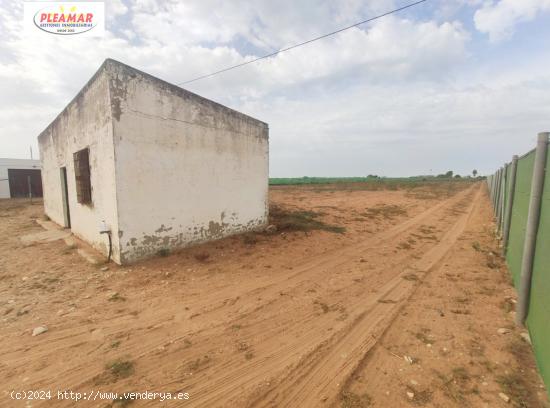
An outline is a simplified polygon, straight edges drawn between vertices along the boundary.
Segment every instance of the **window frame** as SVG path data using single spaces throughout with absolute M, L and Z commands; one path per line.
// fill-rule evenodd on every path
M 91 170 L 89 158 L 90 154 L 90 149 L 87 147 L 85 148 L 73 153 L 73 159 L 75 179 L 75 186 L 77 202 L 83 205 L 93 206 L 91 178 Z

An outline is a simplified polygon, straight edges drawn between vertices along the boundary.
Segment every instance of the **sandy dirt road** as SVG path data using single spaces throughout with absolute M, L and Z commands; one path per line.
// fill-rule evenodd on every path
M 273 188 L 270 202 L 286 211 L 307 211 L 330 226 L 346 227 L 343 234 L 328 229 L 305 232 L 281 230 L 273 235 L 259 234 L 243 237 L 233 237 L 127 267 L 109 266 L 107 272 L 88 264 L 61 241 L 23 247 L 20 236 L 39 230 L 32 217 L 40 217 L 40 207 L 15 202 L 1 203 L 0 224 L 2 335 L 0 342 L 0 373 L 4 380 L 1 406 L 20 406 L 9 400 L 8 390 L 33 389 L 70 390 L 81 392 L 189 392 L 188 401 L 132 401 L 132 406 L 246 407 L 397 406 L 404 404 L 446 406 L 462 406 L 459 401 L 426 393 L 408 399 L 403 382 L 389 382 L 385 391 L 394 396 L 383 404 L 382 384 L 364 380 L 378 375 L 379 366 L 398 367 L 380 354 L 381 340 L 392 330 L 417 325 L 422 316 L 399 323 L 404 309 L 429 277 L 441 275 L 443 266 L 471 225 L 491 222 L 483 185 L 462 183 L 384 191 L 323 187 Z M 80 401 L 78 406 L 121 406 L 131 401 L 96 401 Z M 34 401 L 30 406 L 76 406 L 73 401 Z M 32 328 L 47 325 L 48 332 L 32 338 Z M 462 255 L 475 267 L 481 261 L 471 252 Z M 534 382 L 539 393 L 537 374 L 533 371 Z M 380 360 L 377 364 L 367 363 L 374 356 Z

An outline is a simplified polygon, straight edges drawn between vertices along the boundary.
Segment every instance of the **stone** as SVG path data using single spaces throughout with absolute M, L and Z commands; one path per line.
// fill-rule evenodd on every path
M 36 336 L 44 333 L 48 331 L 48 328 L 45 326 L 40 326 L 35 328 L 34 328 L 32 332 L 32 336 Z
M 418 385 L 418 382 L 414 380 L 410 380 L 411 385 L 416 386 Z
M 111 292 L 107 295 L 107 299 L 109 300 L 113 300 L 118 299 L 120 295 L 119 293 L 115 291 L 116 292 Z
M 277 226 L 272 224 L 268 226 L 267 226 L 265 230 L 266 233 L 272 234 L 276 232 L 277 232 Z
M 415 395 L 413 392 L 409 391 L 406 393 L 409 400 L 413 400 Z
M 108 271 L 109 269 L 109 267 L 105 266 L 100 269 L 102 271 Z
M 528 343 L 529 344 L 531 344 L 531 340 L 530 336 L 528 332 L 522 332 L 520 335 L 522 339 Z
M 501 392 L 500 394 L 499 392 L 499 397 L 505 402 L 507 403 L 510 402 L 510 397 L 507 395 Z
M 510 330 L 506 328 L 500 328 L 496 331 L 501 335 L 504 335 L 510 333 Z

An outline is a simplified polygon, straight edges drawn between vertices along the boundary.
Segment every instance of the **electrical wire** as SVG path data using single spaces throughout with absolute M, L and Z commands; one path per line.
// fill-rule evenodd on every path
M 183 82 L 177 83 L 178 86 L 188 84 L 196 81 L 214 76 L 234 69 L 239 68 L 276 55 L 311 43 L 337 34 L 350 29 L 381 18 L 404 10 L 418 5 L 429 0 L 420 0 L 401 7 L 351 25 L 326 34 L 320 36 L 282 49 L 233 66 L 228 67 L 214 72 L 191 79 Z

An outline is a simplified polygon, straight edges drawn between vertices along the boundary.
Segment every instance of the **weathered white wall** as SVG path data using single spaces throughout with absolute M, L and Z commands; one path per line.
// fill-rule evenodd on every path
M 90 243 L 104 254 L 108 253 L 108 237 L 99 233 L 99 222 L 104 219 L 107 225 L 111 227 L 113 232 L 113 259 L 119 263 L 118 224 L 116 210 L 116 196 L 114 154 L 109 86 L 106 71 L 100 68 L 98 72 L 67 107 L 48 127 L 39 137 L 39 144 L 42 167 L 42 174 L 45 212 L 56 223 L 64 226 L 64 219 L 60 167 L 67 167 L 68 194 L 72 232 Z M 77 203 L 73 153 L 88 147 L 90 151 L 90 157 L 92 196 L 92 206 Z
M 16 159 L 0 158 L 0 199 L 5 198 L 11 198 L 8 179 L 8 169 L 40 169 L 40 160 L 20 159 Z
M 110 64 L 108 68 L 112 76 L 110 89 L 113 118 L 121 260 L 130 262 L 156 253 L 159 249 L 179 247 L 261 227 L 266 224 L 268 211 L 268 126 L 264 123 L 119 64 Z
M 181 89 L 112 60 L 107 60 L 79 94 L 39 137 L 45 209 L 47 215 L 57 223 L 64 225 L 63 196 L 60 168 L 67 167 L 69 205 L 72 231 L 107 255 L 107 236 L 99 234 L 99 222 L 104 219 L 111 229 L 113 241 L 113 261 L 124 264 L 155 254 L 161 249 L 172 249 L 262 227 L 267 223 L 268 207 L 268 128 L 266 124 Z M 78 204 L 76 195 L 73 153 L 85 148 L 90 148 L 92 206 Z

